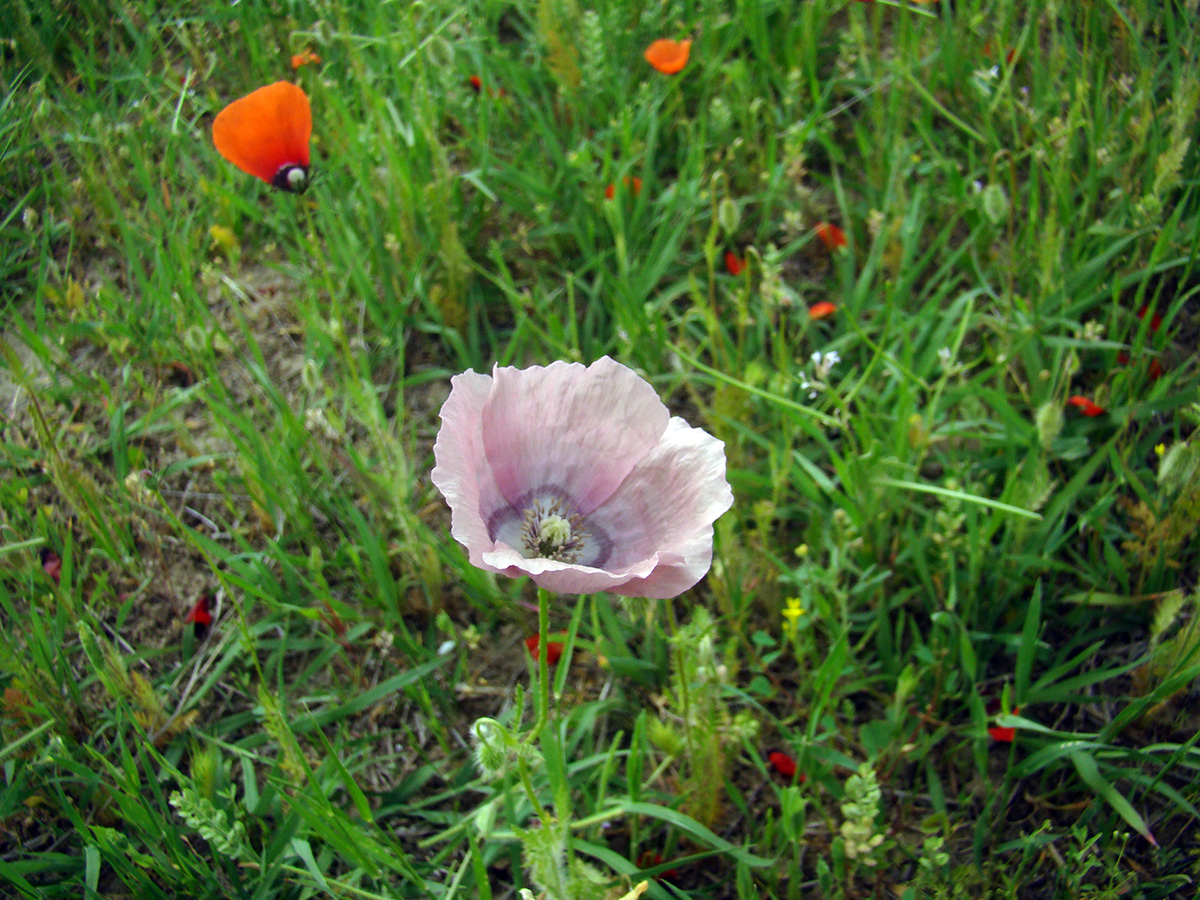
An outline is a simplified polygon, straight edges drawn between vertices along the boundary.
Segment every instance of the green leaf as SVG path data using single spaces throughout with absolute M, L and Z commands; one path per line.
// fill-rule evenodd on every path
M 331 894 L 333 893 L 314 857 L 309 842 L 301 838 L 292 838 L 291 847 L 304 863 L 306 868 L 316 881 L 323 889 Z
M 697 821 L 680 812 L 654 804 L 624 800 L 616 804 L 627 814 L 642 815 L 666 822 L 687 833 L 695 839 L 725 852 L 737 860 L 755 867 L 773 865 L 775 860 L 756 856 L 720 837 Z
M 352 775 L 346 768 L 338 756 L 337 752 L 329 742 L 322 730 L 314 729 L 325 748 L 328 760 L 332 762 L 341 777 L 342 783 L 353 802 L 360 816 L 368 823 L 374 824 L 373 816 L 369 802 L 355 781 Z
M 1021 643 L 1018 649 L 1015 674 L 1016 700 L 1018 705 L 1026 703 L 1032 670 L 1032 664 L 1040 630 L 1042 583 L 1039 579 L 1031 596 L 1023 627 Z
M 1075 751 L 1070 754 L 1071 759 L 1084 782 L 1106 801 L 1134 829 L 1157 848 L 1158 844 L 1143 818 L 1101 772 L 1094 756 L 1082 751 Z

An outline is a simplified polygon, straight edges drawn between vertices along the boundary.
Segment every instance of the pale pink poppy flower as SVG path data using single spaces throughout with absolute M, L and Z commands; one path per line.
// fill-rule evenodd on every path
M 526 369 L 495 366 L 491 376 L 469 371 L 452 378 L 452 391 L 441 411 L 442 424 L 434 448 L 436 464 L 431 477 L 451 508 L 451 534 L 468 549 L 470 562 L 481 569 L 514 577 L 528 574 L 542 589 L 571 594 L 605 591 L 628 596 L 670 598 L 695 585 L 711 566 L 713 522 L 732 505 L 722 441 L 670 414 L 651 386 L 629 368 L 605 356 L 589 366 L 563 362 Z

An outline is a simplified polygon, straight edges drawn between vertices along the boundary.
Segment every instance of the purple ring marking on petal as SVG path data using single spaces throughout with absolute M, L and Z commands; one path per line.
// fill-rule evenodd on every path
M 490 540 L 501 541 L 521 553 L 523 543 L 519 535 L 525 522 L 526 511 L 534 508 L 536 504 L 550 505 L 557 502 L 573 513 L 578 507 L 572 497 L 557 485 L 542 485 L 523 494 L 514 504 L 502 506 L 487 517 L 486 526 Z M 590 521 L 589 517 L 574 512 L 587 536 L 582 556 L 575 564 L 599 569 L 612 555 L 613 543 L 606 531 Z

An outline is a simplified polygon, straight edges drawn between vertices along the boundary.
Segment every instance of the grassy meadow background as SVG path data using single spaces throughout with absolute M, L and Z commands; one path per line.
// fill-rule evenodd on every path
M 569 834 L 570 897 L 618 897 L 644 880 L 650 898 L 1195 897 L 1199 880 L 1200 482 L 1198 121 L 1200 14 L 1196 0 L 944 0 L 939 4 L 784 0 L 307 2 L 174 3 L 11 0 L 0 7 L 0 674 L 0 896 L 18 898 L 508 898 L 543 888 L 529 786 Z M 668 603 L 556 597 L 550 626 L 568 650 L 553 670 L 559 724 L 544 763 L 486 778 L 476 764 L 473 722 L 529 723 L 527 638 L 538 630 L 534 586 L 476 571 L 449 534 L 449 511 L 429 479 L 439 411 L 454 373 L 607 355 L 639 370 L 674 412 L 725 441 L 735 507 L 717 522 L 713 570 L 696 588 Z M 312 98 L 314 185 L 301 197 L 278 192 L 227 164 L 211 146 L 211 119 L 227 102 L 278 79 L 295 79 Z M 694 40 L 682 73 L 659 74 L 642 54 L 657 37 Z M 813 228 L 823 221 L 844 228 L 847 246 L 828 248 Z M 184 620 L 205 596 L 216 619 L 208 628 Z M 293 72 L 290 58 L 307 50 L 321 58 Z M 784 774 L 769 753 L 787 753 L 798 771 Z

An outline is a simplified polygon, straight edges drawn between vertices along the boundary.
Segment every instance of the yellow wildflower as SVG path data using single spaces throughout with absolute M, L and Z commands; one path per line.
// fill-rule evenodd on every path
M 786 621 L 785 630 L 793 634 L 797 630 L 799 617 L 806 611 L 802 608 L 800 599 L 796 597 L 787 599 L 785 608 L 782 613 Z

